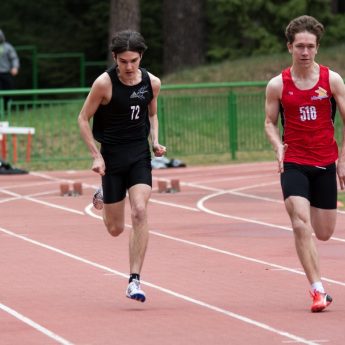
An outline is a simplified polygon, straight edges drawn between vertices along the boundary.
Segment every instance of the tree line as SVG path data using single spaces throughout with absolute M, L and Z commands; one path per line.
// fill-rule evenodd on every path
M 128 28 L 140 31 L 144 36 L 149 47 L 145 54 L 143 63 L 152 73 L 161 76 L 183 69 L 243 57 L 276 53 L 286 50 L 284 30 L 289 21 L 296 16 L 307 14 L 314 16 L 324 24 L 327 32 L 322 41 L 323 46 L 335 46 L 345 41 L 345 8 L 344 1 L 336 0 L 171 0 L 38 0 L 34 2 L 23 0 L 1 0 L 0 28 L 4 31 L 8 41 L 17 47 L 36 46 L 39 53 L 83 52 L 87 61 L 104 61 L 104 66 L 94 67 L 94 72 L 90 71 L 87 81 L 88 87 L 94 79 L 111 61 L 108 48 L 113 32 Z M 43 88 L 50 87 L 69 87 L 78 86 L 79 65 L 75 59 L 57 59 L 40 59 L 39 68 L 39 86 Z M 22 63 L 20 74 L 20 88 L 30 88 L 31 70 L 30 62 L 31 56 L 24 50 L 18 50 Z

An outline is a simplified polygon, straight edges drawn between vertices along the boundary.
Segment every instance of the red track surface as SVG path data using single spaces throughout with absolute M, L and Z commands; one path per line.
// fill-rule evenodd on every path
M 99 212 L 92 208 L 90 202 L 93 192 L 100 182 L 98 176 L 88 171 L 36 173 L 19 176 L 0 176 L 0 345 L 42 345 L 40 344 L 113 345 L 139 344 L 143 345 L 228 344 L 242 345 L 301 344 L 344 344 L 345 294 L 345 214 L 339 212 L 337 227 L 334 237 L 326 243 L 318 242 L 324 285 L 335 301 L 326 311 L 316 314 L 309 312 L 311 301 L 308 292 L 309 287 L 296 256 L 290 224 L 283 205 L 275 162 L 210 167 L 154 170 L 154 186 L 149 211 L 151 237 L 142 275 L 147 301 L 142 304 L 125 298 L 128 269 L 128 234 L 130 230 L 129 208 L 127 208 L 128 231 L 118 238 L 112 238 L 105 230 Z M 82 181 L 84 192 L 80 197 L 59 197 L 59 184 L 66 181 Z M 157 193 L 157 178 L 167 179 L 180 178 L 181 193 Z

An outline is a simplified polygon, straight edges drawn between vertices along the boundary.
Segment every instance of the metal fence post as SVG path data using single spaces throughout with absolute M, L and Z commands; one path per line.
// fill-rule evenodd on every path
M 159 121 L 159 142 L 163 144 L 161 145 L 166 145 L 166 141 L 165 124 L 165 120 L 163 102 L 163 98 L 161 95 L 159 98 L 158 96 L 157 106 L 157 110 Z
M 3 120 L 5 117 L 5 112 L 4 97 L 2 96 L 0 96 L 0 120 Z
M 37 49 L 38 48 L 34 47 L 32 53 L 32 81 L 33 89 L 37 89 L 38 87 L 38 64 L 37 53 Z M 34 99 L 37 99 L 37 97 L 38 96 L 34 95 Z
M 21 46 L 17 46 L 15 47 L 17 51 L 31 51 L 32 71 L 32 88 L 35 89 L 37 88 L 37 70 L 38 72 L 37 63 L 37 50 L 36 46 L 32 45 L 23 45 Z
M 80 58 L 80 87 L 85 87 L 85 57 L 83 53 L 81 53 Z
M 237 158 L 236 154 L 238 149 L 238 143 L 237 130 L 238 132 L 237 123 L 237 101 L 235 92 L 231 91 L 230 91 L 228 95 L 228 113 L 229 135 L 229 143 L 230 147 L 231 157 L 234 160 L 238 159 Z

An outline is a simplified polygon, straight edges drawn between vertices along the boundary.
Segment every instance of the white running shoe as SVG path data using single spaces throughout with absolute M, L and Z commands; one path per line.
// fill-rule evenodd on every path
M 130 284 L 129 282 L 129 284 L 126 291 L 126 297 L 142 302 L 145 302 L 146 298 L 144 291 L 141 290 L 139 281 L 135 279 L 134 278 Z
M 93 205 L 97 210 L 101 210 L 103 207 L 103 194 L 102 187 L 99 187 L 95 192 L 93 196 Z

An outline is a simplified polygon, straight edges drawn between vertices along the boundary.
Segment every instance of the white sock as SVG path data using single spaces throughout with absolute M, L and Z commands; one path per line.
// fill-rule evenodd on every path
M 323 293 L 325 293 L 325 291 L 323 285 L 321 281 L 316 281 L 318 282 L 314 282 L 311 286 L 311 290 L 313 291 L 317 290 L 316 291 Z

